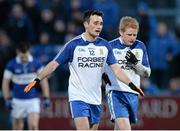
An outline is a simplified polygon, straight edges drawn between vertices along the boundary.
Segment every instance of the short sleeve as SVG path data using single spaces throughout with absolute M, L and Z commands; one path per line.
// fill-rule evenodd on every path
M 4 78 L 11 79 L 13 74 L 13 66 L 11 62 L 10 62 L 6 65 L 4 73 Z
M 108 43 L 107 42 L 108 54 L 106 63 L 109 65 L 111 65 L 117 63 L 117 62 L 113 53 L 113 51 L 111 45 Z
M 61 65 L 63 65 L 71 61 L 73 57 L 73 43 L 71 42 L 67 43 L 66 43 L 59 52 L 54 59 L 54 60 L 60 64 Z

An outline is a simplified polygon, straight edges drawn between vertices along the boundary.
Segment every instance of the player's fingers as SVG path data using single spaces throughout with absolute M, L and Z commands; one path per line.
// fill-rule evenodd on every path
M 126 59 L 129 59 L 127 58 L 129 57 L 125 56 Z
M 26 94 L 29 90 L 29 87 L 25 87 L 24 91 Z
M 131 53 L 130 49 L 129 51 L 128 49 L 127 53 Z
M 139 91 L 141 96 L 145 96 L 144 92 L 140 89 Z
M 126 55 L 130 56 L 131 55 L 130 52 L 127 52 Z
M 24 91 L 25 93 L 29 92 L 32 87 L 33 89 L 33 87 L 36 83 L 36 81 L 34 81 L 30 83 L 25 87 Z
M 129 57 L 127 54 L 126 59 L 130 59 L 130 55 Z
M 25 87 L 24 92 L 26 93 L 30 91 L 31 87 L 30 85 L 29 85 Z

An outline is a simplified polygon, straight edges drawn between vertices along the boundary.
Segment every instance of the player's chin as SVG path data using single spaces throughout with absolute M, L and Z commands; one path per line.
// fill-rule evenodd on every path
M 96 37 L 100 35 L 100 32 L 95 32 L 93 33 L 95 37 Z
M 133 45 L 134 42 L 130 42 L 128 43 L 126 44 L 128 45 Z

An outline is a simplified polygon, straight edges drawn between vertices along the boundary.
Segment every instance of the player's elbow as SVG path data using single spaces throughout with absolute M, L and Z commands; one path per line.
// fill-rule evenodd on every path
M 151 73 L 151 70 L 150 69 L 146 69 L 148 70 L 144 71 L 144 77 L 150 77 Z

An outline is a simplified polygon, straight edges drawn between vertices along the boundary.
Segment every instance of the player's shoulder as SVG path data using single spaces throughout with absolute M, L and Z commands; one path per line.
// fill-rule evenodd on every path
M 79 35 L 75 37 L 70 40 L 66 43 L 67 45 L 75 43 L 82 41 L 82 39 L 81 35 Z
M 107 43 L 109 42 L 105 39 L 101 37 L 97 37 L 97 40 L 103 42 Z
M 145 45 L 144 42 L 141 41 L 137 39 L 136 42 L 136 44 L 141 45 L 145 46 L 143 45 Z
M 110 41 L 108 42 L 111 44 L 113 44 L 119 42 L 119 38 L 116 38 Z
M 110 44 L 112 48 L 124 48 L 124 47 L 121 43 L 119 38 L 116 38 L 114 39 L 110 41 L 109 40 L 109 44 Z
M 64 46 L 64 48 L 69 47 L 67 48 L 72 48 L 77 46 L 77 45 L 82 43 L 83 41 L 81 35 L 79 35 L 73 38 L 67 42 L 66 43 Z
M 16 67 L 17 63 L 16 58 L 12 58 L 14 59 L 10 59 L 6 64 L 6 69 L 14 69 Z
M 17 64 L 16 58 L 13 58 L 9 60 L 7 64 L 8 65 L 12 65 L 12 66 L 16 64 Z
M 144 42 L 140 41 L 141 40 L 136 40 L 135 43 L 136 47 L 143 48 L 145 48 L 145 46 Z

